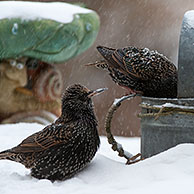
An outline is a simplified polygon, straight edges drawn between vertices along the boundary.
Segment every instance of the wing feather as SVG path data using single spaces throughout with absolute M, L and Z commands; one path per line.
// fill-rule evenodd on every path
M 37 152 L 39 152 L 48 149 L 48 148 L 58 144 L 67 143 L 71 137 L 72 133 L 71 132 L 71 126 L 67 124 L 68 125 L 61 125 L 51 124 L 39 132 L 33 134 L 25 139 L 16 147 L 12 148 L 12 152 L 18 153 Z M 61 131 L 63 132 L 58 132 Z

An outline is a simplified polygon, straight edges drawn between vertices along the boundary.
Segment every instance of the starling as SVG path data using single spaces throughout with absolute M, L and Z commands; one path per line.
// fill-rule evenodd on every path
M 147 48 L 137 48 L 131 46 L 119 49 L 115 49 L 109 48 L 102 46 L 98 46 L 97 49 L 104 58 L 106 60 L 96 64 L 97 66 L 108 70 L 110 75 L 114 82 L 115 82 L 119 85 L 128 89 L 130 93 L 138 93 L 142 95 L 147 97 L 166 98 L 172 98 L 177 97 L 177 69 L 175 65 L 171 62 L 165 56 L 161 54 L 156 51 L 152 51 Z
M 25 139 L 17 146 L 0 153 L 0 159 L 5 159 L 21 163 L 27 168 L 31 168 L 31 175 L 36 178 L 41 179 L 48 179 L 52 181 L 59 180 L 63 180 L 71 177 L 86 166 L 93 158 L 99 146 L 100 141 L 97 129 L 97 120 L 95 116 L 91 97 L 103 92 L 106 88 L 104 88 L 92 91 L 79 84 L 75 84 L 67 88 L 62 97 L 62 112 L 60 117 L 53 123 L 47 126 L 42 130 L 33 134 Z

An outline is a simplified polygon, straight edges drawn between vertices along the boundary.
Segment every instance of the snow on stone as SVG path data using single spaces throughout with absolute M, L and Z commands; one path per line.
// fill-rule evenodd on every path
M 194 25 L 194 11 L 192 10 L 190 11 L 188 11 L 186 12 L 184 17 L 186 18 L 187 24 L 191 27 L 193 27 Z
M 71 194 L 108 194 L 106 193 L 123 194 L 129 193 L 136 194 L 162 194 L 166 193 L 187 194 L 193 194 L 194 192 L 193 182 L 194 178 L 194 168 L 193 164 L 194 158 L 194 144 L 181 144 L 160 154 L 132 165 L 125 165 L 126 160 L 117 156 L 116 152 L 113 152 L 105 137 L 101 137 L 101 146 L 96 156 L 88 167 L 70 179 L 61 182 L 57 181 L 53 183 L 48 180 L 39 180 L 31 177 L 28 170 L 20 164 L 14 162 L 3 160 L 0 161 L 0 194 L 11 194 L 15 193 L 20 194 L 40 194 L 44 193 L 55 194 L 62 194 L 66 193 Z M 22 123 L 18 124 L 14 124 L 0 125 L 0 151 L 16 145 L 29 135 L 42 129 L 44 126 L 37 124 L 31 124 Z M 135 154 L 139 153 L 139 138 L 131 138 L 117 137 L 118 141 L 131 152 Z
M 47 19 L 48 19 L 63 23 L 68 23 L 72 22 L 73 18 L 74 15 L 82 13 L 85 14 L 92 12 L 92 10 L 91 10 L 74 5 L 73 5 L 66 3 L 55 2 L 51 3 L 33 2 L 13 1 L 1 1 L 0 4 L 0 19 L 11 18 L 20 18 L 23 20 Z

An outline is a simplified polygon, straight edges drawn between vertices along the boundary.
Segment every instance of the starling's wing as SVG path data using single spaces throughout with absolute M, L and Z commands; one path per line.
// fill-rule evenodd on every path
M 43 129 L 43 130 L 32 135 L 28 137 L 24 140 L 16 147 L 12 148 L 12 150 L 11 151 L 15 153 L 22 153 L 35 152 L 39 152 L 47 149 L 52 146 L 63 143 L 67 143 L 71 137 L 72 133 L 71 132 L 72 124 L 63 125 L 59 124 L 51 124 Z
M 133 75 L 142 80 L 148 80 L 157 78 L 160 79 L 164 77 L 168 77 L 170 75 L 176 74 L 177 69 L 175 65 L 168 59 L 163 55 L 159 53 L 156 51 L 150 51 L 149 49 L 145 48 L 141 49 L 133 47 L 126 47 L 128 48 L 119 49 L 123 54 L 123 63 L 126 70 L 130 75 Z
M 124 73 L 126 73 L 125 63 L 124 65 L 123 61 L 123 57 L 125 56 L 123 52 L 122 53 L 122 49 L 115 49 L 102 46 L 98 46 L 97 49 L 104 58 L 105 58 L 109 65 L 108 64 L 109 68 L 109 71 L 112 71 L 112 69 L 116 69 L 122 71 Z
M 126 61 L 127 53 L 127 52 L 124 47 L 124 49 L 116 49 L 112 55 L 112 59 L 114 60 L 114 63 L 111 63 L 115 65 L 114 66 L 113 68 L 115 68 L 124 74 L 124 75 L 129 76 L 134 80 L 138 80 L 137 81 L 142 78 L 141 77 L 138 73 L 138 72 L 134 70 L 133 66 L 134 65 L 130 63 L 130 61 Z M 129 60 L 129 58 L 127 59 Z M 127 62 L 129 63 L 126 63 Z
M 119 49 L 113 49 L 102 46 L 98 46 L 97 48 L 98 50 L 101 54 L 108 62 L 109 66 L 109 70 L 110 72 L 114 72 L 119 71 L 130 78 L 135 81 L 148 80 L 155 78 L 158 78 L 167 77 L 170 75 L 176 74 L 176 66 L 165 57 L 156 51 L 150 51 L 149 49 L 145 48 L 142 49 L 134 47 L 131 46 Z
M 105 60 L 109 62 L 109 66 L 111 67 L 112 65 L 112 67 L 117 66 L 117 65 L 112 56 L 114 52 L 116 49 L 103 46 L 98 46 L 97 49 L 101 55 L 105 58 Z M 101 67 L 100 63 L 99 66 Z M 103 69 L 104 64 L 102 67 Z

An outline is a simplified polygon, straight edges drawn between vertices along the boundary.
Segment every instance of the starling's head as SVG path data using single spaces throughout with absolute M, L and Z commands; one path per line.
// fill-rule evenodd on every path
M 107 89 L 108 88 L 103 88 L 95 90 L 90 90 L 84 86 L 83 86 L 79 84 L 75 84 L 67 88 L 63 95 L 62 100 L 62 115 L 77 117 L 78 117 L 92 113 L 93 115 L 93 106 L 91 98 L 96 95 L 101 93 Z

